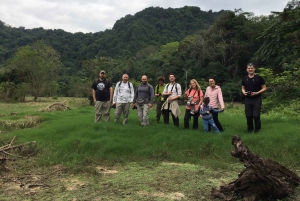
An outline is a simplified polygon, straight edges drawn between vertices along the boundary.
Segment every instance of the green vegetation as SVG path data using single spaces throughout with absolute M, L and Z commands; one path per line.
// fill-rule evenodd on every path
M 32 174 L 36 171 L 40 172 L 46 177 L 52 177 L 46 183 L 52 187 L 31 195 L 30 199 L 47 199 L 47 193 L 57 194 L 57 199 L 65 200 L 64 198 L 90 199 L 101 198 L 111 200 L 150 199 L 173 200 L 176 192 L 180 192 L 189 200 L 204 200 L 208 198 L 212 187 L 216 188 L 220 185 L 234 180 L 243 167 L 236 159 L 230 156 L 232 148 L 231 141 L 232 135 L 240 135 L 250 150 L 264 157 L 272 159 L 297 172 L 299 171 L 299 154 L 298 150 L 299 134 L 297 123 L 299 119 L 274 116 L 262 115 L 263 130 L 258 134 L 249 134 L 245 132 L 246 122 L 243 112 L 243 105 L 237 104 L 220 115 L 220 120 L 225 128 L 224 132 L 219 135 L 214 133 L 204 134 L 201 122 L 198 130 L 184 130 L 182 122 L 184 116 L 180 115 L 181 125 L 177 130 L 172 124 L 168 126 L 162 123 L 155 123 L 155 109 L 150 110 L 150 126 L 146 127 L 139 126 L 136 111 L 131 110 L 128 125 L 115 124 L 114 121 L 94 123 L 94 109 L 90 106 L 79 106 L 87 103 L 80 99 L 67 99 L 67 104 L 73 109 L 66 111 L 40 112 L 38 110 L 56 101 L 51 98 L 31 102 L 8 104 L 0 104 L 3 112 L 0 121 L 17 121 L 25 116 L 39 116 L 42 120 L 36 128 L 20 129 L 5 128 L 0 125 L 1 135 L 1 144 L 8 142 L 16 135 L 15 144 L 31 141 L 36 141 L 35 160 L 28 159 L 23 162 L 20 158 L 14 164 L 15 174 L 21 175 L 28 171 Z M 17 191 L 11 194 L 16 199 L 25 198 L 22 192 Z M 115 174 L 105 174 L 109 170 L 119 171 Z M 85 193 L 79 192 L 86 188 Z M 113 109 L 110 114 L 113 119 Z M 68 189 L 73 186 L 73 191 Z M 4 191 L 4 195 L 8 194 Z
M 0 179 L 3 189 L 0 190 L 0 196 L 5 200 L 70 200 L 74 199 L 87 200 L 175 200 L 178 192 L 183 194 L 185 200 L 208 200 L 210 189 L 232 181 L 243 168 L 238 161 L 230 156 L 232 136 L 237 134 L 242 138 L 250 150 L 264 157 L 272 159 L 299 173 L 299 136 L 298 126 L 300 106 L 300 53 L 299 49 L 300 33 L 300 13 L 299 0 L 291 0 L 281 12 L 259 17 L 241 10 L 213 12 L 205 12 L 196 7 L 170 8 L 166 9 L 155 7 L 147 8 L 133 16 L 128 15 L 117 21 L 112 29 L 96 33 L 68 33 L 62 30 L 45 30 L 41 28 L 29 30 L 23 27 L 13 28 L 0 21 L 0 99 L 4 101 L 0 105 L 0 144 L 9 143 L 15 135 L 15 144 L 31 141 L 36 141 L 37 146 L 33 146 L 16 154 L 33 156 L 28 159 L 19 159 L 10 164 L 10 172 Z M 169 72 L 176 73 L 177 81 L 184 87 L 191 78 L 198 79 L 202 89 L 206 88 L 208 77 L 213 76 L 222 89 L 226 101 L 241 101 L 241 80 L 248 62 L 253 62 L 259 66 L 258 73 L 265 78 L 268 90 L 263 97 L 262 131 L 258 134 L 247 134 L 243 105 L 235 104 L 219 116 L 226 131 L 219 135 L 213 133 L 204 134 L 201 123 L 198 131 L 183 129 L 183 116 L 179 117 L 181 126 L 178 130 L 173 125 L 155 124 L 155 109 L 150 112 L 150 126 L 145 128 L 139 126 L 136 111 L 131 111 L 128 125 L 123 126 L 110 122 L 93 123 L 94 109 L 87 105 L 88 99 L 66 98 L 66 102 L 72 109 L 66 111 L 40 112 L 39 110 L 56 101 L 63 101 L 61 96 L 76 97 L 86 97 L 90 95 L 92 81 L 97 77 L 100 69 L 104 69 L 113 83 L 117 82 L 123 73 L 128 73 L 133 84 L 137 85 L 141 75 L 146 74 L 150 83 L 154 85 L 158 75 L 168 77 Z M 300 195 L 299 189 L 295 195 L 286 200 L 298 200 Z M 107 170 L 118 170 L 118 174 L 107 174 Z M 26 184 L 34 181 L 38 184 L 29 188 Z M 28 95 L 33 96 L 34 103 L 29 101 Z M 39 183 L 46 185 L 39 191 Z
M 267 111 L 281 103 L 285 104 L 293 100 L 298 101 L 300 92 L 299 87 L 299 40 L 300 26 L 299 22 L 300 14 L 299 0 L 291 0 L 281 12 L 275 12 L 268 16 L 256 16 L 252 13 L 244 12 L 240 9 L 234 11 L 206 12 L 197 7 L 170 8 L 166 9 L 155 7 L 147 8 L 133 15 L 128 15 L 115 22 L 114 28 L 101 32 L 84 34 L 80 33 L 71 34 L 61 30 L 45 30 L 41 28 L 29 30 L 23 27 L 13 28 L 0 21 L 0 74 L 0 97 L 9 101 L 16 99 L 21 100 L 24 95 L 34 95 L 36 90 L 29 81 L 20 79 L 19 73 L 26 75 L 30 72 L 24 67 L 25 63 L 13 69 L 9 69 L 11 62 L 19 59 L 19 51 L 39 44 L 49 50 L 52 48 L 59 54 L 62 65 L 58 69 L 58 77 L 53 76 L 53 81 L 48 83 L 46 88 L 40 92 L 39 96 L 56 96 L 87 97 L 92 82 L 97 76 L 100 69 L 105 69 L 112 83 L 116 83 L 124 72 L 129 74 L 131 81 L 135 83 L 140 80 L 142 74 L 146 74 L 151 84 L 156 85 L 155 81 L 158 76 L 168 76 L 171 72 L 176 73 L 177 81 L 185 87 L 189 80 L 195 78 L 201 83 L 212 76 L 223 89 L 225 101 L 241 101 L 240 85 L 241 79 L 245 74 L 245 69 L 248 62 L 256 63 L 260 70 L 256 71 L 267 78 L 268 93 L 264 95 L 269 97 Z M 36 60 L 28 55 L 28 61 L 34 62 Z M 294 110 L 300 108 L 290 108 Z
M 167 126 L 162 123 L 154 123 L 155 115 L 155 109 L 151 110 L 150 116 L 151 126 L 144 128 L 140 127 L 135 109 L 131 111 L 128 125 L 115 124 L 112 119 L 109 123 L 94 123 L 94 111 L 92 106 L 84 106 L 79 108 L 66 111 L 42 112 L 37 111 L 43 105 L 28 107 L 28 103 L 21 106 L 18 104 L 6 104 L 3 108 L 4 113 L 1 118 L 2 121 L 17 121 L 27 115 L 40 116 L 42 123 L 37 128 L 31 129 L 10 130 L 2 128 L 3 130 L 2 139 L 10 140 L 15 134 L 19 142 L 32 141 L 37 141 L 39 147 L 43 148 L 46 154 L 42 154 L 40 157 L 41 162 L 46 165 L 64 164 L 73 167 L 107 161 L 111 162 L 116 161 L 121 162 L 150 160 L 155 161 L 165 161 L 195 163 L 199 163 L 199 160 L 214 160 L 226 163 L 236 161 L 230 156 L 229 152 L 232 148 L 230 142 L 233 135 L 240 135 L 251 149 L 264 157 L 271 158 L 291 167 L 296 167 L 299 161 L 295 160 L 299 155 L 297 148 L 299 141 L 298 137 L 297 118 L 291 118 L 263 115 L 262 118 L 263 129 L 261 133 L 256 135 L 250 135 L 246 133 L 246 125 L 243 110 L 243 105 L 235 105 L 233 109 L 228 109 L 224 114 L 220 114 L 220 119 L 226 130 L 220 135 L 212 133 L 208 134 L 204 134 L 201 122 L 198 130 L 183 130 L 183 125 L 177 130 L 173 125 Z M 73 99 L 77 101 L 77 105 L 81 105 L 80 100 Z M 179 118 L 183 124 L 183 116 Z M 72 104 L 72 98 L 67 101 Z M 111 112 L 113 119 L 113 109 Z M 10 114 L 13 111 L 14 115 Z M 282 143 L 283 138 L 285 143 Z

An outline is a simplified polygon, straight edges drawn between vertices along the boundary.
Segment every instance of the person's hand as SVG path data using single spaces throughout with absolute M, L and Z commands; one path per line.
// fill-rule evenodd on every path
M 223 111 L 226 109 L 224 107 L 220 109 Z
M 205 112 L 208 114 L 210 114 L 210 111 Z
M 151 108 L 152 108 L 153 105 L 152 104 L 148 104 L 150 109 Z
M 133 109 L 136 105 L 134 102 L 132 105 L 132 107 Z
M 155 96 L 159 96 L 159 94 L 155 94 Z
M 94 103 L 96 103 L 96 99 L 93 99 Z

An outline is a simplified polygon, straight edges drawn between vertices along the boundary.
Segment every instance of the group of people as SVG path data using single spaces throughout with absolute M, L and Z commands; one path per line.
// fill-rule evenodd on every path
M 92 94 L 95 105 L 95 122 L 101 121 L 102 113 L 105 121 L 110 121 L 110 108 L 115 107 L 114 117 L 114 121 L 118 123 L 123 113 L 123 125 L 127 124 L 130 108 L 137 109 L 138 117 L 141 126 L 149 126 L 149 110 L 156 102 L 156 122 L 159 123 L 162 116 L 164 124 L 169 124 L 169 117 L 171 113 L 174 126 L 179 127 L 179 122 L 180 108 L 178 102 L 182 95 L 182 89 L 180 84 L 176 82 L 176 77 L 173 73 L 169 75 L 169 83 L 165 84 L 165 79 L 161 76 L 157 78 L 158 84 L 155 88 L 148 83 L 147 75 L 141 76 L 141 84 L 134 89 L 133 85 L 129 80 L 128 74 L 124 74 L 121 81 L 117 83 L 113 91 L 111 81 L 106 80 L 105 71 L 101 70 L 98 79 L 93 82 L 92 87 Z M 209 132 L 212 128 L 217 134 L 224 130 L 218 118 L 218 113 L 223 112 L 225 108 L 221 87 L 217 85 L 214 78 L 208 78 L 209 85 L 206 89 L 205 93 L 203 93 L 199 84 L 195 79 L 190 80 L 190 88 L 185 91 L 184 96 L 187 100 L 184 118 L 184 128 L 189 130 L 189 123 L 193 117 L 193 129 L 198 129 L 198 118 L 202 118 L 203 122 L 204 132 Z M 260 76 L 255 74 L 255 68 L 253 64 L 248 64 L 247 69 L 248 75 L 242 79 L 242 92 L 245 96 L 245 111 L 247 122 L 247 126 L 248 132 L 258 132 L 261 128 L 260 114 L 261 108 L 261 94 L 266 91 L 266 87 L 264 79 Z

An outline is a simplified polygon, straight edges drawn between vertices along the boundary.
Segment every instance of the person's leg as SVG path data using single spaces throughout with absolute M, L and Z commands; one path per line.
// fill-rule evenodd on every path
M 204 132 L 207 133 L 208 131 L 208 127 L 209 123 L 207 119 L 203 119 L 203 124 Z
M 198 112 L 194 114 L 193 117 L 193 129 L 198 129 L 198 124 L 199 112 Z
M 115 118 L 114 120 L 117 124 L 118 123 L 122 112 L 122 104 L 120 103 L 116 103 L 116 106 L 114 114 Z
M 252 132 L 254 128 L 253 123 L 253 105 L 250 103 L 246 103 L 246 100 L 245 102 L 245 113 L 247 121 L 247 128 L 248 132 Z
M 171 111 L 173 122 L 173 124 L 177 127 L 179 127 L 179 117 L 175 117 L 172 113 Z
M 164 109 L 163 113 L 164 121 L 165 124 L 169 124 L 169 110 L 168 109 Z M 169 107 L 168 106 L 168 108 L 169 108 Z
M 219 121 L 218 116 L 218 112 L 213 112 L 212 110 L 212 113 L 213 119 L 220 132 L 224 131 L 223 130 L 223 128 L 220 122 Z M 213 108 L 217 110 L 219 108 Z
M 95 108 L 95 122 L 99 122 L 101 120 L 102 114 L 101 105 L 102 105 L 100 101 L 96 101 L 94 108 Z
M 123 125 L 127 124 L 128 118 L 130 111 L 130 103 L 123 103 L 123 115 L 124 113 Z
M 149 125 L 149 116 L 148 118 L 149 110 L 149 105 L 148 104 L 144 104 L 143 107 L 143 118 L 144 126 Z
M 257 99 L 253 106 L 253 115 L 255 128 L 254 132 L 258 132 L 261 128 L 261 122 L 260 118 L 261 108 L 261 99 Z
M 163 102 L 159 100 L 157 100 L 156 103 L 156 121 L 159 122 L 160 121 L 161 113 L 161 109 Z
M 212 118 L 208 119 L 208 121 L 209 123 L 216 133 L 220 133 L 220 132 L 213 119 L 214 118 Z
M 137 105 L 137 108 L 138 116 L 141 126 L 144 126 L 143 117 L 143 105 Z
M 186 109 L 184 119 L 184 128 L 187 129 L 189 128 L 189 121 L 191 114 L 190 113 L 190 109 Z
M 110 101 L 105 101 L 107 102 L 103 102 L 103 106 L 104 116 L 103 114 L 104 118 L 104 119 L 107 123 L 110 119 L 110 109 L 111 105 Z

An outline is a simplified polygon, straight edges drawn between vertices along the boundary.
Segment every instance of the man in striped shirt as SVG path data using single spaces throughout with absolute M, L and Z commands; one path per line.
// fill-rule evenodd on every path
M 224 112 L 225 107 L 223 99 L 221 87 L 215 84 L 215 82 L 214 78 L 209 78 L 209 85 L 206 90 L 204 98 L 205 97 L 209 97 L 210 99 L 210 106 L 215 109 L 219 109 L 219 105 Z M 213 118 L 214 121 L 220 132 L 221 131 L 222 133 L 223 129 L 223 128 L 221 124 L 218 119 L 218 113 L 214 112 L 212 112 Z M 209 130 L 210 132 L 210 128 L 209 126 Z

